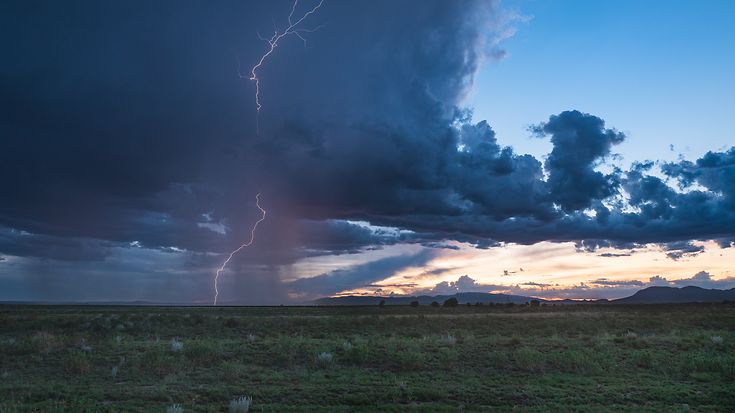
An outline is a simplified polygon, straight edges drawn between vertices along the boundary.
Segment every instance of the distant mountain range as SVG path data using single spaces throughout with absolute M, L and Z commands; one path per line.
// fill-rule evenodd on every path
M 555 304 L 572 304 L 587 303 L 610 304 L 651 304 L 735 301 L 735 288 L 727 290 L 707 289 L 694 286 L 681 287 L 683 288 L 667 287 L 649 287 L 641 290 L 629 297 L 613 300 L 548 300 L 532 297 L 516 295 L 470 292 L 447 295 L 430 296 L 426 295 L 418 296 L 347 296 L 322 298 L 314 301 L 316 305 L 336 306 L 365 305 L 378 305 L 382 300 L 387 305 L 407 305 L 414 301 L 418 301 L 420 305 L 428 305 L 435 301 L 441 304 L 449 298 L 456 298 L 460 304 L 472 303 L 497 304 L 503 304 L 507 303 L 522 304 L 535 300 L 542 303 Z
M 706 289 L 694 286 L 689 286 L 680 288 L 664 287 L 657 287 L 655 286 L 646 288 L 637 292 L 632 296 L 612 301 L 615 303 L 626 304 L 642 304 L 675 303 L 708 302 L 735 301 L 735 288 L 727 290 L 711 289 Z

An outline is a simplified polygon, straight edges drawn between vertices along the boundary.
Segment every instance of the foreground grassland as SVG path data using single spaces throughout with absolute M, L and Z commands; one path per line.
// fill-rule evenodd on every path
M 0 412 L 119 412 L 140 411 L 163 412 L 176 402 L 187 412 L 223 412 L 236 396 L 252 396 L 251 412 L 443 412 L 501 410 L 544 411 L 735 411 L 735 305 L 718 304 L 665 306 L 465 307 L 249 308 L 0 307 Z

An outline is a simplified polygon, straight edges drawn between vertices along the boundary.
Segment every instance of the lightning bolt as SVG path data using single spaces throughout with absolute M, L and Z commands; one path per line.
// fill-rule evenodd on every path
M 302 29 L 297 27 L 311 15 L 315 13 L 322 5 L 325 0 L 320 0 L 318 4 L 306 12 L 298 19 L 294 20 L 294 16 L 298 5 L 298 0 L 294 0 L 290 14 L 288 16 L 288 26 L 281 33 L 276 27 L 272 36 L 268 39 L 258 35 L 260 39 L 267 42 L 269 46 L 267 50 L 260 58 L 257 64 L 253 66 L 248 77 L 241 73 L 241 67 L 239 57 L 236 56 L 238 65 L 238 76 L 255 82 L 256 90 L 255 94 L 256 112 L 256 128 L 259 129 L 258 120 L 258 116 L 262 107 L 260 100 L 260 80 L 257 73 L 271 54 L 275 51 L 282 39 L 290 35 L 294 35 L 303 41 L 305 48 L 308 41 L 300 33 L 310 33 L 317 30 L 322 26 L 312 29 Z M 213 300 L 213 305 L 217 305 L 219 292 L 218 287 L 218 280 L 221 274 L 231 260 L 239 251 L 252 245 L 255 239 L 255 232 L 258 226 L 266 217 L 266 211 L 260 204 L 261 193 L 256 194 L 256 205 L 262 213 L 261 218 L 255 222 L 251 230 L 251 236 L 249 241 L 241 245 L 236 249 L 230 253 L 228 257 L 216 271 L 214 279 L 214 286 L 215 294 Z
M 213 301 L 213 305 L 217 305 L 217 301 L 219 293 L 218 288 L 218 280 L 220 275 L 224 270 L 227 265 L 233 257 L 236 254 L 243 249 L 249 247 L 254 243 L 255 237 L 255 232 L 258 226 L 261 222 L 265 220 L 266 216 L 266 210 L 259 204 L 261 195 L 259 192 L 256 196 L 256 205 L 258 209 L 263 213 L 260 219 L 256 221 L 251 230 L 251 236 L 249 241 L 241 245 L 236 249 L 230 253 L 228 257 L 223 263 L 216 271 L 214 282 L 214 287 L 215 293 Z
M 255 82 L 256 124 L 256 128 L 259 128 L 258 121 L 258 116 L 262 107 L 260 100 L 260 80 L 257 73 L 271 54 L 273 53 L 278 46 L 280 40 L 290 35 L 294 35 L 303 41 L 306 47 L 306 40 L 301 33 L 310 33 L 318 30 L 321 26 L 314 29 L 299 29 L 298 26 L 311 15 L 317 11 L 322 5 L 325 0 L 321 0 L 318 4 L 308 11 L 298 19 L 294 21 L 294 16 L 299 0 L 295 0 L 292 6 L 292 9 L 288 17 L 288 25 L 286 29 L 280 33 L 278 28 L 276 28 L 271 38 L 265 38 L 258 35 L 261 40 L 266 41 L 269 45 L 268 49 L 260 58 L 257 64 L 253 66 L 248 77 L 240 72 L 240 63 L 238 57 L 238 74 L 240 78 L 246 78 Z

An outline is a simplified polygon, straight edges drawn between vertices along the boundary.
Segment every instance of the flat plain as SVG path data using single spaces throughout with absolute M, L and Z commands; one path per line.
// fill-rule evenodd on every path
M 349 307 L 226 307 L 0 306 L 0 412 L 165 412 L 176 403 L 186 412 L 227 412 L 231 400 L 241 396 L 253 397 L 250 412 L 367 412 L 576 411 L 735 411 L 735 305 L 729 304 L 672 305 L 462 306 L 452 308 L 423 306 Z

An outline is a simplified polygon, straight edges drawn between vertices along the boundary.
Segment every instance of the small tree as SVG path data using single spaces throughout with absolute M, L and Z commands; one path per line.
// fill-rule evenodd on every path
M 458 304 L 458 300 L 454 297 L 452 297 L 443 302 L 443 306 L 446 307 L 457 307 L 459 303 Z
M 419 305 L 419 301 L 412 301 L 410 304 L 411 307 L 418 307 Z
M 381 300 L 379 303 L 379 307 L 381 307 L 381 308 L 385 306 L 385 300 Z
M 438 302 L 434 301 L 431 304 L 432 307 L 438 307 L 440 306 Z

